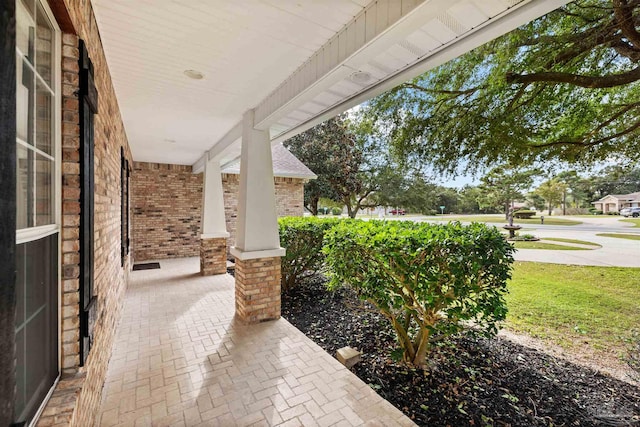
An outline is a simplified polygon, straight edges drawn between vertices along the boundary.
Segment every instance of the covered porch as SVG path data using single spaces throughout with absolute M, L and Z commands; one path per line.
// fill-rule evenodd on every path
M 161 269 L 132 272 L 107 374 L 99 418 L 99 426 L 129 426 L 148 425 L 161 426 L 232 425 L 343 426 L 365 425 L 410 426 L 414 423 L 283 318 L 249 327 L 234 318 L 234 280 L 230 275 L 200 276 L 198 258 L 160 260 Z
M 411 424 L 406 418 L 280 317 L 280 260 L 284 253 L 278 235 L 272 148 L 277 144 L 562 5 L 569 0 L 299 0 L 193 1 L 59 0 L 14 0 L 2 3 L 4 78 L 0 80 L 2 123 L 0 137 L 17 144 L 6 149 L 1 169 L 5 188 L 1 239 L 6 257 L 0 266 L 9 283 L 0 329 L 5 339 L 0 421 L 53 425 L 91 426 L 96 420 L 105 425 L 157 425 L 345 424 Z M 130 272 L 136 248 L 131 239 L 131 166 L 135 162 L 179 165 L 203 176 L 199 259 L 161 261 L 160 271 Z M 49 242 L 48 252 L 31 258 L 47 267 L 49 296 L 46 305 L 50 319 L 30 352 L 17 353 L 15 323 L 17 278 L 15 248 Z M 228 237 L 221 172 L 239 162 L 237 228 L 232 253 L 236 260 L 235 280 L 225 274 Z M 32 153 L 21 158 L 35 178 L 38 145 L 19 136 L 23 127 L 35 141 L 39 119 L 50 134 L 49 162 L 40 184 L 33 178 L 17 193 L 16 153 Z M 21 366 L 21 377 L 16 377 L 16 360 L 45 352 L 51 366 L 39 390 L 20 390 L 20 402 L 15 397 L 16 381 L 22 385 L 36 368 Z M 16 201 L 35 208 L 38 191 L 50 195 L 41 229 L 34 213 L 25 227 L 16 221 Z M 41 106 L 34 102 L 43 81 L 49 94 Z M 23 288 L 39 286 L 40 280 L 23 280 Z
M 201 274 L 207 275 L 224 273 L 229 234 L 225 221 L 225 206 L 221 174 L 226 166 L 239 164 L 239 182 L 236 237 L 230 252 L 237 262 L 235 311 L 243 322 L 254 323 L 280 318 L 280 259 L 285 253 L 279 242 L 273 180 L 272 147 L 308 129 L 558 7 L 567 0 L 531 1 L 527 0 L 385 1 L 360 0 L 313 2 L 214 2 L 208 3 L 164 2 L 151 13 L 145 3 L 95 0 L 95 14 L 134 161 L 190 166 L 193 173 L 203 173 L 202 212 L 200 242 Z

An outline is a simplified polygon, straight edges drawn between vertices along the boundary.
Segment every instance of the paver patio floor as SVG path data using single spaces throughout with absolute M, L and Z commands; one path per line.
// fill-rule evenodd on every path
M 110 362 L 98 421 L 100 426 L 258 426 L 262 425 L 343 426 L 361 425 L 380 426 L 410 426 L 414 423 L 284 319 L 250 326 L 243 325 L 234 319 L 234 279 L 228 275 L 201 277 L 199 273 L 199 261 L 196 257 L 174 260 L 160 260 L 161 269 L 132 272 Z

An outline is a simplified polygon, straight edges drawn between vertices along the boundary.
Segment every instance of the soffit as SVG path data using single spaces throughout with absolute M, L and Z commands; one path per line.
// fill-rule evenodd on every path
M 337 32 L 356 16 L 372 0 L 239 0 L 94 0 L 93 5 L 105 52 L 132 152 L 137 161 L 192 164 L 240 120 L 244 112 L 256 106 Z M 182 73 L 188 69 L 198 70 L 206 76 L 201 80 L 192 80 Z

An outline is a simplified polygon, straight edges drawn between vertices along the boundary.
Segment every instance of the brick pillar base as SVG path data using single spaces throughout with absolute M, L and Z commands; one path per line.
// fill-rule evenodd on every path
M 221 274 L 226 274 L 227 271 L 226 266 L 227 260 L 226 253 L 226 238 L 202 238 L 200 246 L 200 272 L 202 276 Z
M 281 300 L 281 257 L 262 258 L 245 260 L 236 259 L 235 268 L 235 290 L 236 314 L 241 321 L 251 324 L 280 318 Z

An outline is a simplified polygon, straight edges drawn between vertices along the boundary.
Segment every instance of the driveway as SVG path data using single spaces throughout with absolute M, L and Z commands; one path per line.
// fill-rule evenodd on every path
M 633 224 L 621 221 L 619 216 L 600 216 L 578 217 L 567 216 L 562 218 L 581 221 L 582 224 L 570 226 L 552 225 L 523 225 L 523 232 L 542 238 L 561 238 L 581 240 L 601 244 L 602 248 L 591 250 L 555 250 L 519 249 L 514 256 L 517 261 L 531 261 L 560 264 L 629 267 L 640 267 L 640 240 L 633 240 L 596 236 L 602 233 L 619 233 L 640 235 L 640 228 L 634 228 Z M 429 221 L 431 217 L 413 217 L 407 219 L 422 221 Z M 502 227 L 496 223 L 487 223 L 491 225 Z M 457 217 L 455 219 L 464 222 L 462 218 Z

